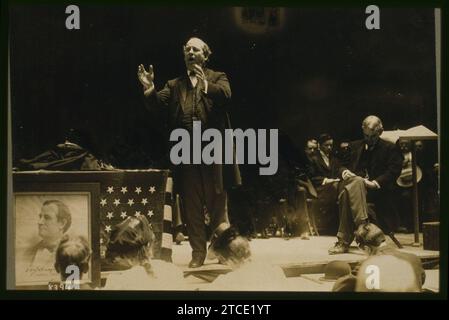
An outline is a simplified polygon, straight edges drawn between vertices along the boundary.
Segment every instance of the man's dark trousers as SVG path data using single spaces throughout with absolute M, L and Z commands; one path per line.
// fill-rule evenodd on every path
M 189 241 L 192 248 L 192 257 L 205 258 L 207 250 L 207 241 L 204 206 L 210 215 L 210 224 L 211 230 L 215 230 L 218 225 L 223 222 L 229 222 L 226 203 L 227 195 L 225 189 L 218 193 L 214 185 L 213 170 L 213 165 L 199 164 L 189 164 L 187 165 L 182 165 L 180 172 L 182 176 L 181 183 L 181 191 L 183 199 L 185 217 L 188 228 Z

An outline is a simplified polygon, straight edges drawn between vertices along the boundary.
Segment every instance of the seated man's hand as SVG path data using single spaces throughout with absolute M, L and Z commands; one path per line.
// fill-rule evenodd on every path
M 344 170 L 342 174 L 343 181 L 344 180 L 349 180 L 347 179 L 357 176 L 349 170 Z
M 367 179 L 364 179 L 365 185 L 366 188 L 369 189 L 378 189 L 379 187 L 378 183 L 374 181 L 371 181 Z
M 330 184 L 335 182 L 339 182 L 340 180 L 339 178 L 333 179 L 335 178 L 324 178 L 323 183 L 323 185 Z

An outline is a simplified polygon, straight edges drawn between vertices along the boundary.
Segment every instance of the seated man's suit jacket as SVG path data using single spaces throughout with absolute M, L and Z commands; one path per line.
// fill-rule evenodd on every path
M 403 156 L 396 144 L 380 139 L 372 150 L 370 160 L 367 164 L 366 168 L 361 168 L 361 160 L 362 154 L 366 148 L 365 140 L 358 140 L 350 143 L 348 153 L 342 157 L 345 163 L 340 163 L 338 171 L 338 175 L 342 180 L 342 174 L 344 170 L 348 169 L 359 176 L 368 178 L 370 180 L 376 180 L 381 189 L 368 189 L 367 201 L 374 204 L 375 219 L 374 222 L 380 226 L 386 233 L 394 232 L 397 227 L 397 220 L 393 204 L 394 200 L 392 190 L 396 180 L 401 173 Z
M 403 157 L 398 147 L 394 144 L 380 138 L 379 140 L 371 152 L 371 160 L 367 167 L 367 172 L 364 172 L 360 167 L 360 162 L 362 153 L 366 147 L 365 140 L 359 140 L 351 142 L 349 146 L 348 153 L 345 158 L 347 163 L 341 163 L 337 173 L 341 179 L 344 170 L 348 169 L 357 175 L 364 177 L 367 173 L 368 175 L 369 180 L 376 180 L 380 187 L 380 190 L 390 190 L 401 173 Z
M 309 176 L 315 187 L 320 187 L 322 184 L 325 178 L 336 178 L 338 174 L 337 161 L 331 154 L 329 161 L 329 166 L 327 166 L 320 153 L 316 153 L 311 159 L 310 163 L 309 172 Z

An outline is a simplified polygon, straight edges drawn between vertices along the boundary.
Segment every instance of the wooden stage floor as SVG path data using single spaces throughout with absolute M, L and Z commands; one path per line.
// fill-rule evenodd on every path
M 312 237 L 308 240 L 302 240 L 298 238 L 292 238 L 287 240 L 282 238 L 254 239 L 249 243 L 252 251 L 253 261 L 282 267 L 290 285 L 281 288 L 270 285 L 269 280 L 265 288 L 258 287 L 258 291 L 323 291 L 331 291 L 334 282 L 320 281 L 324 267 L 328 262 L 336 260 L 345 261 L 353 265 L 366 258 L 366 255 L 353 244 L 348 254 L 330 255 L 326 252 L 336 241 L 336 237 L 319 236 L 321 237 Z M 191 290 L 212 290 L 210 284 L 201 274 L 205 274 L 209 271 L 218 271 L 227 272 L 226 267 L 217 263 L 217 260 L 206 260 L 204 267 L 189 270 L 188 266 L 191 256 L 191 250 L 187 240 L 178 245 L 173 244 L 173 262 L 184 271 L 188 285 Z M 397 239 L 405 246 L 401 251 L 413 253 L 420 257 L 424 263 L 431 263 L 433 267 L 439 258 L 439 252 L 425 250 L 421 247 L 412 247 L 413 235 L 409 234 L 396 234 Z M 428 277 L 426 281 L 432 291 L 438 291 L 438 284 L 439 270 L 428 270 Z M 394 245 L 388 237 L 387 243 Z

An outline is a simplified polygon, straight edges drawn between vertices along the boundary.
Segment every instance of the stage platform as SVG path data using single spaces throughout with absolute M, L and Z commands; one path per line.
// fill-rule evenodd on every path
M 338 255 L 329 255 L 327 251 L 336 241 L 336 237 L 319 236 L 321 237 L 310 237 L 309 241 L 298 238 L 285 239 L 283 238 L 253 239 L 250 243 L 253 261 L 282 267 L 290 285 L 282 287 L 281 291 L 332 291 L 333 282 L 319 280 L 323 275 L 325 265 L 331 261 L 338 260 L 347 262 L 352 266 L 365 259 L 366 255 L 355 246 L 350 247 L 350 253 Z M 187 240 L 178 245 L 173 244 L 173 262 L 183 270 L 187 281 L 192 290 L 209 290 L 210 282 L 218 275 L 228 273 L 230 269 L 220 264 L 215 260 L 206 260 L 205 265 L 200 268 L 193 269 L 187 268 L 191 257 L 191 250 Z M 420 257 L 426 270 L 438 268 L 439 252 L 425 250 L 421 247 L 413 247 L 413 234 L 396 234 L 397 239 L 405 246 L 401 251 L 413 253 Z M 439 270 L 428 270 L 428 281 L 432 291 L 438 291 L 438 284 Z M 266 291 L 279 291 L 278 286 L 270 286 L 268 281 Z M 386 242 L 390 245 L 395 245 L 388 237 Z

